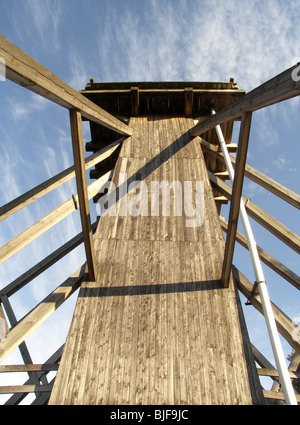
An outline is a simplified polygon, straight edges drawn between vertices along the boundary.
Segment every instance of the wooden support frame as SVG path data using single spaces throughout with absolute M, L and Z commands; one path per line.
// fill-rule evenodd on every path
M 260 260 L 294 286 L 300 291 L 300 277 L 295 273 L 284 265 L 258 245 L 257 247 L 258 253 Z M 236 234 L 236 241 L 244 247 L 244 248 L 248 249 L 247 239 L 241 232 L 237 231 Z M 223 217 L 219 217 L 222 229 L 226 232 L 228 231 L 228 224 Z
M 70 121 L 74 162 L 77 187 L 78 193 L 79 207 L 81 219 L 83 234 L 85 248 L 89 275 L 91 281 L 96 281 L 98 272 L 96 262 L 94 247 L 93 233 L 92 231 L 89 207 L 89 201 L 87 187 L 86 168 L 85 170 L 83 137 L 82 132 L 81 113 L 75 110 L 70 110 Z
M 13 351 L 42 323 L 65 301 L 78 289 L 86 271 L 86 264 L 85 264 L 77 270 L 77 271 L 58 287 L 20 321 L 18 322 L 16 326 L 11 329 L 5 340 L 0 341 L 0 363 Z
M 55 103 L 68 109 L 76 109 L 81 111 L 83 117 L 106 127 L 122 135 L 129 136 L 132 134 L 132 129 L 127 125 L 110 114 L 101 108 L 71 87 L 48 70 L 0 34 L 0 56 L 5 60 L 6 70 L 6 77 L 12 81 L 54 102 Z
M 241 201 L 243 183 L 246 160 L 251 123 L 252 113 L 250 112 L 245 112 L 242 117 L 242 121 L 240 131 L 237 155 L 237 162 L 233 184 L 228 227 L 228 235 L 227 233 L 222 273 L 222 279 L 223 285 L 226 289 L 229 285 L 234 250 L 237 227 Z
M 251 201 L 243 196 L 242 198 L 247 211 L 248 215 L 272 233 L 279 239 L 283 241 L 286 245 L 293 249 L 295 252 L 300 253 L 300 237 L 294 233 L 289 229 L 281 223 Z M 215 176 L 212 172 L 208 171 L 208 173 L 212 186 L 224 195 L 227 199 L 231 200 L 232 192 L 232 188 L 226 183 L 219 178 Z
M 139 88 L 137 87 L 131 87 L 131 114 L 132 116 L 136 116 L 139 115 Z
M 274 316 L 278 331 L 295 350 L 298 353 L 300 353 L 300 342 L 295 340 L 293 337 L 293 333 L 297 327 L 290 318 L 286 315 L 273 303 L 271 303 Z M 259 295 L 253 293 L 254 286 L 237 268 L 233 266 L 232 269 L 232 274 L 238 289 L 239 289 L 243 294 L 260 313 L 263 314 L 263 310 L 261 300 Z
M 58 207 L 39 220 L 34 224 L 16 236 L 0 248 L 0 263 L 2 263 L 15 254 L 32 241 L 42 234 L 73 212 L 76 208 L 76 204 L 78 201 L 78 195 L 70 198 Z M 105 182 L 108 181 L 112 174 L 112 170 L 88 186 L 88 199 L 90 199 L 97 194 Z
M 298 209 L 300 209 L 300 195 L 286 187 L 280 184 L 266 175 L 252 167 L 246 164 L 245 168 L 245 172 L 244 176 L 250 179 L 283 200 L 287 202 L 292 205 Z M 200 137 L 199 140 L 204 151 L 210 155 L 224 162 L 224 157 L 222 153 L 217 151 L 216 146 L 209 143 Z M 230 158 L 234 168 L 236 163 L 236 158 L 231 155 L 230 154 Z
M 190 135 L 193 137 L 198 136 L 210 130 L 219 124 L 222 124 L 230 120 L 234 120 L 240 117 L 246 111 L 252 112 L 273 104 L 296 96 L 300 94 L 300 81 L 294 81 L 292 78 L 292 73 L 295 67 L 296 66 L 290 68 L 251 91 L 241 98 L 226 107 L 215 115 L 198 124 L 190 130 Z
M 1 221 L 30 204 L 61 185 L 75 177 L 75 167 L 72 166 L 52 177 L 39 185 L 4 205 L 0 209 L 0 221 Z M 114 142 L 85 159 L 85 169 L 87 170 L 103 161 L 107 158 L 112 155 L 114 151 L 118 148 L 125 139 L 124 137 L 123 137 Z
M 0 290 L 0 301 L 4 295 L 5 296 L 9 297 L 25 286 L 26 284 L 30 282 L 50 267 L 78 246 L 83 242 L 83 232 L 80 233 L 61 246 L 61 247 L 54 251 L 20 276 L 9 284 Z M 92 229 L 93 233 L 96 230 L 97 222 L 92 223 Z

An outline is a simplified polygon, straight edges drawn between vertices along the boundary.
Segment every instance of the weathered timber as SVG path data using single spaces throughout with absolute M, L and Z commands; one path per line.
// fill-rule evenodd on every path
M 218 124 L 222 124 L 229 120 L 233 120 L 241 116 L 245 112 L 252 112 L 273 104 L 296 96 L 300 94 L 300 81 L 294 81 L 291 76 L 292 72 L 295 67 L 292 67 L 258 87 L 248 93 L 240 99 L 229 105 L 212 117 L 203 122 L 198 124 L 189 131 L 192 137 L 198 136 L 210 130 Z
M 221 281 L 222 260 L 225 245 L 200 145 L 189 137 L 187 131 L 193 123 L 189 118 L 154 116 L 131 118 L 133 136 L 124 142 L 116 165 L 108 198 L 111 202 L 110 208 L 116 208 L 116 214 L 101 215 L 95 238 L 95 248 L 99 266 L 98 282 L 82 282 L 66 344 L 49 402 L 49 404 L 240 404 L 264 403 L 256 371 L 249 367 L 245 354 L 245 335 L 242 331 L 237 304 L 238 295 L 232 279 L 229 288 L 223 288 Z M 184 181 L 203 182 L 204 214 L 196 226 L 187 227 L 185 221 L 195 217 L 187 213 L 176 215 L 173 208 L 179 193 L 170 188 L 170 215 L 163 215 L 151 191 L 151 182 L 177 182 L 184 186 Z M 143 183 L 149 189 L 147 196 L 143 195 Z M 148 199 L 148 214 L 142 214 L 147 203 Z M 159 194 L 160 203 L 166 196 Z M 127 199 L 127 214 L 124 208 Z
M 271 303 L 275 320 L 278 330 L 281 334 L 294 349 L 298 352 L 300 352 L 300 343 L 293 338 L 293 333 L 297 328 L 297 327 L 290 318 L 286 315 L 273 303 Z M 254 286 L 237 268 L 233 266 L 232 269 L 232 273 L 238 288 L 243 294 L 260 313 L 263 314 L 262 304 L 261 303 L 260 296 L 253 294 L 253 290 Z
M 264 249 L 257 245 L 258 254 L 261 260 L 273 270 L 293 285 L 300 290 L 300 277 L 295 273 L 288 268 L 267 252 Z M 247 239 L 241 232 L 237 231 L 236 234 L 236 241 L 241 244 L 244 248 L 248 249 Z M 226 232 L 228 231 L 228 224 L 224 218 L 220 216 L 220 222 L 223 230 Z
M 13 372 L 26 372 L 53 371 L 57 371 L 59 366 L 58 364 L 50 364 L 44 363 L 46 364 L 39 364 L 9 365 L 0 365 L 0 373 Z
M 89 198 L 88 194 L 86 172 L 84 158 L 84 152 L 81 119 L 81 114 L 75 110 L 70 110 L 70 121 L 72 140 L 75 174 L 78 193 L 79 206 L 83 235 L 85 249 L 90 280 L 94 282 L 97 278 L 97 268 L 95 256 L 94 245 L 89 206 Z
M 22 288 L 28 283 L 38 276 L 66 255 L 83 242 L 83 232 L 80 233 L 64 244 L 59 248 L 46 257 L 35 265 L 9 284 L 0 290 L 0 299 L 5 295 L 8 297 L 12 295 Z M 92 231 L 95 232 L 97 224 L 95 221 L 92 225 Z
M 248 199 L 243 196 L 242 199 L 246 208 L 248 215 L 272 233 L 278 238 L 291 248 L 298 253 L 300 253 L 300 237 L 293 232 L 269 214 L 255 204 L 249 199 Z M 232 192 L 232 188 L 226 183 L 209 171 L 208 173 L 212 186 L 216 189 L 228 199 L 231 200 Z
M 42 218 L 38 220 L 35 224 L 28 228 L 12 239 L 0 248 L 0 262 L 1 264 L 35 239 L 71 213 L 77 208 L 76 202 L 78 202 L 78 195 L 75 195 L 75 203 L 73 197 L 66 201 Z M 111 173 L 109 172 L 102 177 L 88 186 L 88 200 L 95 196 L 103 185 L 110 177 Z
M 51 384 L 47 384 L 49 385 L 28 385 L 8 386 L 0 386 L 0 394 L 8 394 L 27 393 L 31 393 L 46 392 L 50 393 L 52 389 L 53 385 Z
M 0 363 L 16 348 L 44 321 L 67 299 L 78 289 L 85 272 L 86 265 L 84 265 L 61 285 L 59 286 L 20 321 L 18 323 L 15 327 L 11 329 L 4 341 L 0 341 Z
M 228 231 L 226 241 L 224 258 L 222 272 L 222 280 L 224 287 L 228 287 L 231 272 L 231 268 L 234 250 L 238 220 L 240 209 L 241 200 L 245 166 L 249 140 L 251 123 L 252 113 L 250 112 L 245 112 L 242 117 L 242 121 L 240 129 L 239 141 L 238 145 L 237 158 L 234 180 L 232 186 L 232 193 L 228 225 Z
M 266 175 L 252 167 L 246 164 L 245 169 L 245 176 L 258 184 L 280 198 L 299 209 L 300 209 L 300 195 L 291 190 L 285 186 L 280 184 Z M 205 152 L 214 157 L 224 162 L 224 158 L 222 153 L 216 151 L 215 146 L 207 142 L 203 139 L 199 137 L 202 148 Z M 236 157 L 230 156 L 231 161 L 234 168 L 236 163 Z M 213 173 L 217 175 L 219 173 Z
M 267 390 L 263 390 L 263 394 L 266 399 L 282 400 L 283 401 L 285 400 L 284 393 L 281 391 L 278 392 L 274 391 Z M 296 399 L 299 405 L 300 401 L 300 395 L 297 395 L 296 393 Z
M 5 60 L 6 70 L 6 77 L 18 84 L 68 109 L 78 109 L 84 118 L 94 121 L 123 135 L 131 135 L 131 129 L 125 124 L 89 100 L 56 76 L 0 34 L 0 56 Z
M 40 198 L 69 180 L 75 177 L 75 167 L 71 166 L 65 170 L 18 197 L 4 205 L 0 209 L 0 221 L 1 221 Z M 111 156 L 124 140 L 123 137 L 114 142 L 85 159 L 85 169 L 87 170 Z

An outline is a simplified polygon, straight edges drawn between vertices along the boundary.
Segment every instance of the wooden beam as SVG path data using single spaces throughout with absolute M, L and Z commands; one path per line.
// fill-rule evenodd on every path
M 65 301 L 78 289 L 85 273 L 86 266 L 85 264 L 75 272 L 75 273 L 59 286 L 20 321 L 19 321 L 17 325 L 11 329 L 4 341 L 0 341 L 0 363 L 15 349 L 42 323 Z
M 89 275 L 91 281 L 96 281 L 98 272 L 96 262 L 94 247 L 93 233 L 92 233 L 87 186 L 86 169 L 85 169 L 83 140 L 81 118 L 81 113 L 75 110 L 70 110 L 70 119 L 72 142 L 74 161 L 76 179 L 80 212 L 83 234 L 86 255 Z
M 300 277 L 296 274 L 259 246 L 257 246 L 258 253 L 261 260 L 269 267 L 293 285 L 300 291 Z M 236 241 L 240 244 L 245 248 L 248 249 L 247 239 L 241 232 L 237 231 L 236 234 Z M 226 232 L 228 231 L 228 224 L 223 217 L 219 217 L 222 229 Z
M 258 368 L 257 369 L 258 375 L 261 376 L 266 376 L 279 378 L 279 374 L 277 370 L 276 369 Z M 290 378 L 293 379 L 298 379 L 299 377 L 293 372 L 289 371 Z
M 184 93 L 184 115 L 187 117 L 191 117 L 193 113 L 193 107 L 194 93 L 193 88 L 189 87 L 186 87 Z
M 75 167 L 72 166 L 61 172 L 32 189 L 11 201 L 0 208 L 0 221 L 1 221 L 35 201 L 71 179 L 75 177 Z M 85 169 L 87 170 L 103 161 L 113 154 L 113 153 L 126 138 L 123 137 L 114 142 L 85 159 Z
M 300 81 L 294 81 L 292 78 L 292 72 L 295 67 L 292 67 L 251 91 L 241 98 L 216 113 L 215 115 L 203 122 L 198 124 L 190 130 L 190 135 L 194 137 L 212 129 L 218 124 L 222 124 L 230 120 L 234 120 L 240 117 L 245 112 L 252 112 L 273 104 L 296 96 L 300 94 Z
M 271 303 L 274 316 L 276 324 L 278 330 L 290 345 L 294 348 L 296 352 L 300 353 L 300 341 L 296 341 L 293 336 L 293 332 L 298 328 L 289 317 L 284 313 L 273 303 Z M 253 290 L 254 286 L 237 268 L 233 266 L 232 271 L 233 277 L 238 288 L 243 294 L 260 313 L 263 314 L 263 310 L 261 300 L 259 294 L 253 294 Z
M 139 88 L 137 87 L 131 87 L 130 95 L 131 97 L 131 115 L 133 116 L 137 116 L 139 113 Z
M 281 391 L 278 392 L 274 391 L 267 390 L 263 390 L 263 394 L 266 399 L 272 399 L 285 401 L 284 393 Z M 300 402 L 300 395 L 295 394 L 296 398 L 296 399 L 299 404 Z
M 76 209 L 75 203 L 78 202 L 78 194 L 72 197 L 58 207 L 36 222 L 35 224 L 28 228 L 12 239 L 0 248 L 0 264 L 5 261 L 35 239 L 71 213 Z M 88 188 L 88 199 L 90 199 L 97 194 L 105 182 L 111 177 L 112 170 L 93 183 Z
M 237 155 L 237 160 L 234 179 L 233 183 L 232 194 L 229 217 L 228 228 L 228 232 L 226 240 L 225 250 L 222 273 L 222 279 L 223 285 L 226 289 L 229 285 L 235 242 L 236 238 L 236 234 L 240 209 L 244 175 L 250 132 L 252 113 L 248 112 L 243 115 L 240 131 Z
M 246 208 L 248 215 L 251 217 L 281 240 L 287 245 L 291 248 L 298 253 L 300 253 L 300 237 L 294 233 L 289 229 L 281 223 L 251 201 L 243 196 L 242 198 Z M 219 191 L 223 195 L 227 197 L 227 199 L 231 200 L 231 187 L 221 179 L 215 176 L 212 172 L 208 171 L 208 173 L 212 186 Z
M 254 168 L 246 164 L 245 169 L 245 176 L 258 184 L 290 204 L 294 206 L 298 209 L 300 209 L 300 195 L 272 179 Z M 224 158 L 222 153 L 216 152 L 215 145 L 213 145 L 201 138 L 199 138 L 202 147 L 204 151 L 218 159 L 224 162 Z M 230 156 L 231 161 L 234 168 L 236 163 L 236 157 Z
M 0 290 L 0 299 L 5 295 L 8 297 L 12 295 L 22 288 L 28 283 L 38 276 L 66 255 L 83 242 L 83 232 L 80 233 L 64 244 L 35 265 L 9 284 Z M 98 222 L 94 222 L 92 225 L 92 231 L 95 232 Z
M 47 372 L 53 371 L 57 371 L 59 366 L 59 364 L 50 364 L 44 363 L 46 364 L 31 364 L 11 365 L 0 365 L 0 373 L 15 372 L 34 372 L 49 371 Z
M 6 68 L 6 78 L 54 102 L 55 103 L 68 109 L 76 109 L 81 111 L 83 117 L 87 119 L 95 122 L 123 135 L 130 136 L 133 130 L 112 115 L 108 113 L 64 82 L 4 37 L 0 34 L 0 56 L 5 60 Z
M 8 386 L 0 386 L 0 394 L 7 394 L 28 393 L 50 392 L 52 391 L 53 384 L 50 384 L 46 385 L 28 385 Z

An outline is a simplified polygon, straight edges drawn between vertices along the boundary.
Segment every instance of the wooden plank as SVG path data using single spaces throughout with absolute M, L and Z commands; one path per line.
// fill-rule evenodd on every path
M 266 376 L 279 378 L 279 375 L 278 370 L 274 369 L 262 368 L 257 368 L 257 372 L 259 376 Z M 290 378 L 293 379 L 299 379 L 299 377 L 293 372 L 289 371 Z
M 117 189 L 116 216 L 101 215 L 95 239 L 95 246 L 100 271 L 97 283 L 83 282 L 81 287 L 60 365 L 49 404 L 103 404 L 244 404 L 259 403 L 260 386 L 255 397 L 250 384 L 252 374 L 245 359 L 245 349 L 237 306 L 237 293 L 232 279 L 230 288 L 223 288 L 221 282 L 222 259 L 224 254 L 224 241 L 202 152 L 198 142 L 187 137 L 187 129 L 193 124 L 192 120 L 180 117 L 149 116 L 130 119 L 135 132 L 130 143 L 124 142 L 112 180 Z M 149 212 L 151 208 L 151 182 L 166 182 L 204 181 L 203 202 L 205 206 L 203 225 L 187 227 L 185 221 L 188 214 L 174 215 L 175 194 L 170 190 L 170 216 L 140 215 L 123 214 L 121 202 L 126 198 L 121 193 L 124 187 L 136 180 L 145 183 L 148 188 Z M 129 192 L 127 208 L 131 205 L 135 195 Z M 128 173 L 125 182 L 119 177 L 121 172 Z M 165 196 L 160 192 L 159 199 L 160 206 Z
M 282 185 L 261 172 L 250 166 L 246 164 L 245 169 L 245 176 L 282 199 L 290 204 L 294 206 L 298 209 L 300 209 L 300 195 L 286 187 L 287 186 Z M 204 151 L 224 162 L 224 158 L 222 153 L 216 151 L 215 146 L 200 138 L 200 142 L 202 147 Z M 235 166 L 236 158 L 230 155 L 230 158 L 234 168 Z
M 232 193 L 228 225 L 228 231 L 226 241 L 225 250 L 222 273 L 222 280 L 224 287 L 228 287 L 231 271 L 236 235 L 241 202 L 242 191 L 244 176 L 244 172 L 246 161 L 250 132 L 252 113 L 248 112 L 243 114 L 241 123 L 238 147 L 235 174 L 232 189 Z
M 18 197 L 4 205 L 0 209 L 0 221 L 1 221 L 28 205 L 35 201 L 64 183 L 75 177 L 75 167 L 71 166 L 65 170 Z M 114 142 L 85 159 L 85 169 L 87 170 L 109 157 L 120 145 L 124 141 L 123 137 Z
M 248 199 L 243 196 L 242 198 L 248 214 L 251 217 L 281 240 L 287 245 L 291 248 L 298 253 L 300 253 L 300 237 L 293 232 L 269 214 L 255 204 L 249 199 Z M 212 186 L 219 191 L 231 201 L 231 194 L 232 190 L 230 186 L 212 173 L 209 170 L 208 173 Z
M 53 385 L 54 384 L 50 384 L 46 385 L 28 385 L 8 386 L 0 386 L 0 394 L 9 394 L 28 393 L 36 393 L 47 392 L 51 393 Z
M 44 363 L 46 364 L 31 364 L 11 365 L 0 365 L 0 373 L 15 372 L 26 372 L 53 371 L 57 371 L 59 366 L 59 364 L 50 364 Z
M 291 98 L 300 94 L 300 81 L 294 81 L 292 78 L 292 72 L 295 67 L 291 67 L 282 73 L 278 75 L 251 91 L 241 98 L 224 108 L 213 116 L 205 121 L 198 124 L 189 131 L 192 137 L 198 136 L 220 124 L 224 123 L 230 120 L 234 120 L 239 117 L 245 112 L 252 112 L 275 103 Z
M 290 318 L 286 315 L 273 303 L 271 303 L 274 316 L 276 322 L 277 328 L 280 333 L 295 350 L 295 351 L 300 352 L 300 343 L 294 339 L 293 334 L 297 328 L 297 327 Z M 238 288 L 243 294 L 260 313 L 263 314 L 262 304 L 259 295 L 253 295 L 253 289 L 254 285 L 235 267 L 233 265 L 232 269 L 232 273 Z
M 279 400 L 285 401 L 284 393 L 280 391 L 279 392 L 267 390 L 263 390 L 263 394 L 266 399 L 270 399 Z M 300 395 L 297 395 L 296 393 L 296 399 L 299 404 L 300 402 Z
M 101 108 L 78 92 L 56 76 L 0 34 L 0 56 L 5 60 L 6 68 L 6 77 L 18 84 L 68 109 L 76 109 L 81 111 L 83 117 L 87 119 L 95 122 L 123 135 L 131 135 L 132 131 L 128 126 Z
M 0 290 L 0 299 L 5 295 L 9 297 L 22 288 L 28 283 L 38 276 L 44 271 L 61 259 L 62 257 L 66 255 L 83 242 L 83 231 L 49 255 L 42 260 L 23 274 L 9 284 Z M 93 233 L 96 230 L 97 222 L 92 223 L 92 229 Z
M 72 140 L 73 153 L 77 187 L 80 213 L 86 255 L 89 275 L 91 281 L 96 281 L 97 277 L 97 268 L 95 256 L 93 236 L 91 225 L 89 206 L 89 200 L 87 187 L 86 168 L 85 170 L 83 140 L 81 118 L 81 113 L 75 110 L 70 110 L 70 121 Z
M 257 248 L 260 259 L 273 270 L 281 276 L 288 281 L 298 289 L 300 290 L 300 276 L 295 273 L 288 268 L 267 252 L 264 249 L 257 245 Z M 247 239 L 241 232 L 237 231 L 236 234 L 236 241 L 241 244 L 244 248 L 248 249 Z M 223 230 L 226 232 L 228 231 L 228 224 L 224 218 L 220 216 L 220 222 Z
M 0 363 L 16 348 L 42 323 L 65 301 L 79 288 L 81 282 L 85 272 L 86 265 L 81 266 L 74 274 L 59 286 L 20 321 L 18 323 L 15 327 L 11 329 L 4 341 L 0 341 Z
M 68 200 L 42 218 L 38 220 L 35 224 L 28 228 L 12 239 L 0 248 L 0 264 L 5 261 L 35 239 L 71 213 L 76 209 L 76 202 L 78 202 L 78 194 Z M 109 172 L 88 186 L 88 199 L 90 199 L 97 194 L 102 186 L 111 176 L 111 172 Z

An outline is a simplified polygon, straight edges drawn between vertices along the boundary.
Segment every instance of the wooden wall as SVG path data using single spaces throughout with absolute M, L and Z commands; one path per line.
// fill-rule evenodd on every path
M 95 237 L 95 245 L 99 276 L 97 282 L 83 282 L 79 294 L 67 340 L 49 404 L 251 404 L 264 403 L 235 288 L 232 279 L 228 288 L 223 289 L 220 281 L 224 251 L 224 240 L 200 144 L 197 139 L 191 139 L 187 132 L 194 124 L 190 118 L 155 116 L 131 118 L 132 136 L 124 141 L 112 180 L 117 187 L 116 216 L 101 216 Z M 171 209 L 171 216 L 120 216 L 120 204 L 126 198 L 121 194 L 126 183 L 119 183 L 120 172 L 127 174 L 127 184 L 141 179 L 150 190 L 151 181 L 180 181 L 204 182 L 204 223 L 198 227 L 186 227 L 186 215 L 175 216 Z M 149 189 L 148 198 L 150 215 L 151 193 Z

